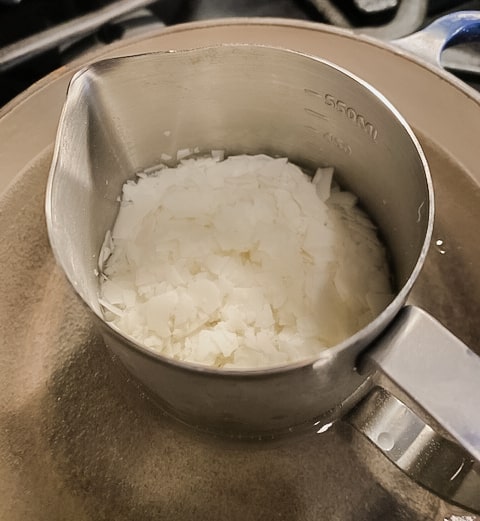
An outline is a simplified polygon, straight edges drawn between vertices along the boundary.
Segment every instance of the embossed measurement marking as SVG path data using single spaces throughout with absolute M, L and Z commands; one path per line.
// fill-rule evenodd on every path
M 318 134 L 321 133 L 321 130 L 310 125 L 304 125 L 304 129 L 305 128 L 308 130 Z
M 347 155 L 351 155 L 352 154 L 352 150 L 349 144 L 347 143 L 342 139 L 334 135 L 329 132 L 327 132 L 323 134 L 323 136 L 326 140 L 332 144 Z
M 305 107 L 304 110 L 306 113 L 315 117 L 323 120 L 327 120 L 328 119 L 326 115 L 322 113 L 307 107 Z
M 351 121 L 364 131 L 372 140 L 375 143 L 378 135 L 378 131 L 374 125 L 366 120 L 365 116 L 360 114 L 352 107 L 347 105 L 346 103 L 330 94 L 325 94 L 324 101 L 326 105 L 335 109 L 346 116 Z
M 314 90 L 306 88 L 304 88 L 304 90 L 305 94 L 310 95 L 317 97 L 321 97 L 321 94 L 318 92 Z

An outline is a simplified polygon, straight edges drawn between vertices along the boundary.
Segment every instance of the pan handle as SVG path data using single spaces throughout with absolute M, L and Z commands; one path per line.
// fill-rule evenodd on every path
M 423 29 L 409 36 L 391 41 L 397 46 L 410 52 L 436 66 L 441 66 L 440 59 L 442 51 L 448 47 L 460 43 L 480 40 L 480 11 L 461 11 L 446 15 L 438 19 Z
M 359 371 L 372 374 L 377 386 L 347 417 L 351 424 L 364 434 L 392 461 L 414 479 L 444 498 L 480 513 L 480 358 L 456 337 L 431 316 L 417 307 L 406 306 L 388 330 L 362 358 Z M 421 417 L 426 415 L 426 423 Z

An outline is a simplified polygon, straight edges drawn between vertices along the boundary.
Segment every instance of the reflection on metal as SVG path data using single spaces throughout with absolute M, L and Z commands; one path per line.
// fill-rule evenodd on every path
M 437 433 L 410 409 L 399 400 L 382 388 L 377 387 L 348 415 L 348 421 L 380 449 L 386 457 L 417 482 L 450 502 L 480 513 L 480 465 L 464 451 L 461 447 Z

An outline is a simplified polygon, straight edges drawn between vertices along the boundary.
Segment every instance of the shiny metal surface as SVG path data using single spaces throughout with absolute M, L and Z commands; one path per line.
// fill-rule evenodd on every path
M 143 398 L 103 350 L 82 307 L 78 305 L 50 255 L 42 215 L 42 203 L 54 135 L 67 83 L 80 61 L 41 82 L 1 111 L 0 124 L 2 170 L 1 187 L 9 186 L 0 200 L 0 225 L 4 239 L 0 245 L 1 328 L 0 429 L 0 517 L 13 520 L 100 519 L 252 519 L 277 517 L 305 520 L 327 517 L 334 520 L 473 520 L 477 517 L 448 504 L 414 484 L 357 434 L 340 422 L 319 437 L 294 438 L 279 446 L 267 444 L 248 452 L 245 444 L 210 443 L 163 420 L 157 409 Z M 476 268 L 480 250 L 473 224 L 480 219 L 480 174 L 477 150 L 471 146 L 471 136 L 480 133 L 479 96 L 451 77 L 385 45 L 314 24 L 279 21 L 217 21 L 171 28 L 136 42 L 119 44 L 103 51 L 103 56 L 214 44 L 227 41 L 252 42 L 292 47 L 333 60 L 372 82 L 395 103 L 420 135 L 434 178 L 437 208 L 433 243 L 424 268 L 409 300 L 427 309 L 479 353 L 480 277 Z M 462 129 L 452 128 L 450 122 L 462 114 Z
M 480 464 L 470 457 L 457 445 L 435 431 L 402 402 L 381 387 L 376 387 L 347 417 L 347 421 L 362 433 L 389 459 L 416 481 L 440 496 L 460 505 L 466 506 L 473 511 L 480 512 Z
M 480 423 L 477 415 L 478 407 L 477 398 L 480 394 L 480 358 L 459 340 L 428 314 L 415 307 L 405 307 L 392 326 L 383 334 L 374 347 L 365 356 L 362 362 L 366 367 L 360 367 L 360 372 L 365 370 L 370 374 L 372 367 L 379 371 L 430 414 L 432 418 L 444 430 L 457 441 L 480 463 Z
M 339 417 L 341 407 L 352 401 L 366 378 L 353 370 L 360 350 L 366 347 L 402 306 L 422 265 L 429 245 L 433 212 L 427 163 L 412 133 L 392 106 L 370 87 L 332 65 L 296 52 L 260 46 L 226 46 L 173 53 L 153 54 L 100 62 L 77 74 L 71 84 L 60 122 L 46 199 L 49 236 L 55 256 L 78 294 L 101 320 L 106 342 L 134 375 L 152 391 L 169 411 L 192 424 L 237 435 L 268 434 Z M 109 323 L 104 323 L 98 300 L 98 280 L 95 269 L 106 231 L 111 228 L 119 208 L 117 198 L 124 182 L 136 173 L 161 162 L 162 152 L 175 157 L 177 150 L 197 147 L 201 153 L 223 148 L 227 154 L 258 153 L 284 156 L 312 172 L 320 165 L 334 165 L 338 182 L 355 193 L 378 225 L 391 254 L 398 295 L 379 317 L 344 343 L 319 354 L 318 358 L 275 369 L 243 371 L 219 370 L 176 361 L 157 354 L 120 335 Z

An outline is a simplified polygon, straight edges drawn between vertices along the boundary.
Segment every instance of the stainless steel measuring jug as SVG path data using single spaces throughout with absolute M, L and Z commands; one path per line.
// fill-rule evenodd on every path
M 480 396 L 480 359 L 421 309 L 403 306 L 423 264 L 430 241 L 433 222 L 433 194 L 427 162 L 412 130 L 389 102 L 371 86 L 337 66 L 298 52 L 255 45 L 225 45 L 197 50 L 151 54 L 102 61 L 79 72 L 72 81 L 60 123 L 47 193 L 46 211 L 50 241 L 57 260 L 80 297 L 94 313 L 106 342 L 132 373 L 156 395 L 164 408 L 184 421 L 205 429 L 241 435 L 261 435 L 284 432 L 300 426 L 329 422 L 341 416 L 371 390 L 379 373 L 387 376 L 405 399 L 411 399 L 425 410 L 429 419 L 463 445 L 476 459 L 480 461 L 480 427 L 475 396 Z M 212 369 L 172 360 L 147 350 L 121 334 L 104 321 L 98 300 L 97 259 L 106 230 L 111 228 L 118 211 L 117 197 L 124 182 L 136 172 L 160 162 L 162 152 L 174 156 L 178 149 L 198 147 L 202 152 L 223 148 L 228 154 L 261 153 L 286 156 L 309 171 L 320 165 L 334 165 L 339 183 L 356 194 L 378 226 L 391 254 L 397 289 L 395 299 L 377 318 L 349 339 L 310 360 L 278 368 L 242 371 Z

